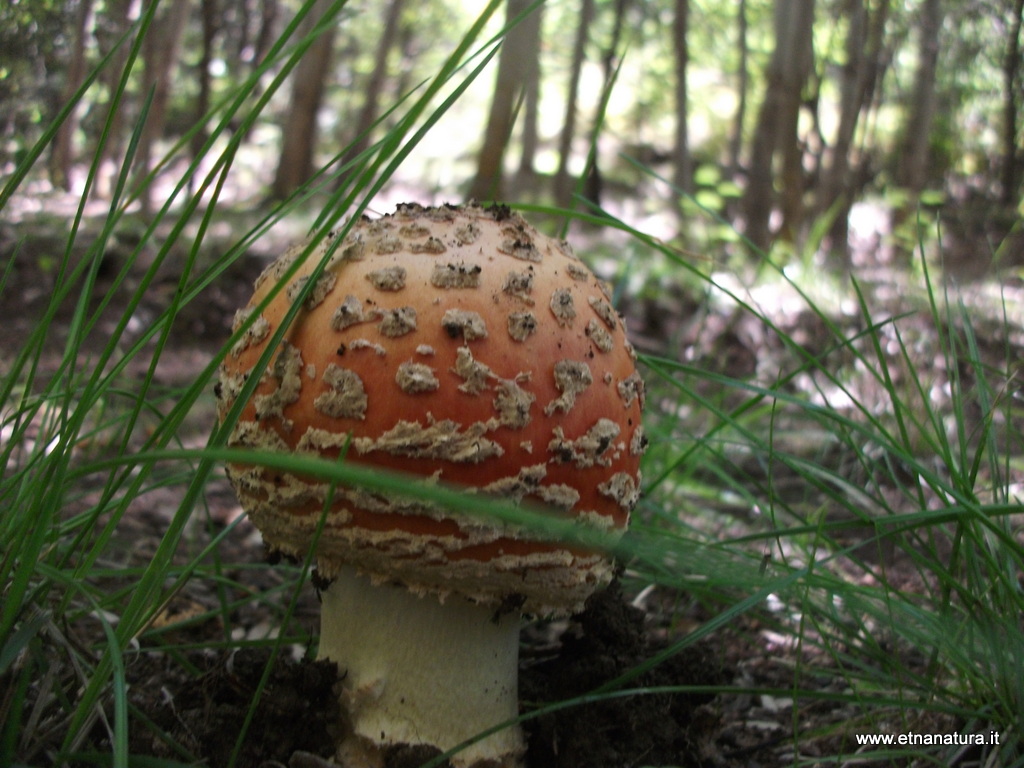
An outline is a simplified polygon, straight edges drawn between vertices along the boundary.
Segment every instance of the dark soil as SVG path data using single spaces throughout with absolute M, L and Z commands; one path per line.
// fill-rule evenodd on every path
M 201 674 L 189 674 L 164 654 L 152 654 L 129 670 L 132 703 L 145 717 L 137 719 L 131 742 L 132 754 L 181 758 L 169 744 L 175 743 L 211 766 L 226 765 L 237 748 L 237 768 L 329 766 L 340 713 L 333 690 L 339 674 L 334 663 L 271 656 L 268 650 L 244 649 L 214 657 L 195 655 Z M 556 710 L 524 721 L 528 747 L 526 763 L 530 768 L 627 768 L 644 765 L 709 766 L 710 747 L 720 726 L 717 718 L 707 706 L 712 697 L 703 693 L 668 692 L 608 698 Z M 547 642 L 544 626 L 524 631 L 525 652 L 520 675 L 520 696 L 526 715 L 547 703 L 567 701 L 592 692 L 652 657 L 655 650 L 645 628 L 645 614 L 627 603 L 617 585 L 591 599 L 586 610 L 566 624 L 554 644 Z M 714 685 L 726 683 L 729 678 L 707 648 L 699 647 L 675 655 L 626 684 L 626 688 Z M 387 768 L 414 768 L 433 757 L 429 750 L 396 749 L 388 757 Z
M 711 744 L 719 728 L 718 719 L 707 705 L 714 698 L 707 693 L 665 692 L 605 699 L 552 712 L 526 723 L 529 741 L 528 765 L 556 768 L 626 768 L 643 765 L 710 766 Z M 653 657 L 659 649 L 645 629 L 645 613 L 626 602 L 617 584 L 594 598 L 563 634 L 557 655 L 521 670 L 521 700 L 540 703 L 570 700 L 596 690 Z M 730 678 L 708 647 L 695 645 L 625 683 L 625 688 L 657 688 L 679 686 L 710 686 L 726 684 Z
M 326 757 L 333 754 L 332 726 L 339 720 L 339 707 L 333 687 L 338 675 L 336 665 L 325 661 L 303 661 L 298 663 L 279 657 L 270 665 L 270 651 L 245 649 L 205 661 L 205 671 L 198 676 L 183 674 L 169 667 L 166 659 L 153 658 L 134 673 L 140 676 L 132 681 L 133 703 L 167 738 L 157 736 L 154 728 L 138 726 L 132 736 L 132 753 L 166 758 L 176 756 L 168 744 L 170 739 L 211 766 L 227 766 L 235 749 L 239 749 L 235 765 L 241 768 L 254 767 L 276 762 L 288 764 L 295 752 L 304 752 Z

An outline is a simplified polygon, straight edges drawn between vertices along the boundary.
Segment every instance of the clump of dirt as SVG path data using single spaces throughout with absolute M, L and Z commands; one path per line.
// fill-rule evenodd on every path
M 524 726 L 529 738 L 528 765 L 537 768 L 627 768 L 644 765 L 700 766 L 710 763 L 711 743 L 720 728 L 717 719 L 705 705 L 713 698 L 709 693 L 665 692 L 604 699 L 559 710 L 528 721 Z M 645 613 L 626 602 L 617 584 L 592 598 L 563 635 L 557 655 L 520 671 L 520 700 L 539 704 L 569 700 L 591 692 L 651 658 L 660 650 L 645 630 Z M 627 683 L 627 689 L 723 684 L 728 680 L 710 650 L 698 645 L 673 656 Z
M 227 765 L 254 700 L 255 709 L 235 764 L 240 768 L 266 768 L 270 766 L 330 766 L 339 715 L 335 692 L 338 672 L 334 663 L 276 658 L 260 696 L 256 696 L 270 656 L 267 650 L 244 649 L 206 661 L 206 672 L 199 676 L 170 672 L 167 659 L 129 669 L 133 691 L 149 691 L 132 701 L 156 727 L 138 727 L 132 738 L 132 754 L 182 758 L 167 745 L 166 736 L 209 766 Z M 686 767 L 702 765 L 703 744 L 709 744 L 719 729 L 717 721 L 702 706 L 712 698 L 705 694 L 657 693 L 616 698 L 563 708 L 524 722 L 528 743 L 526 765 L 532 768 L 615 768 L 662 764 Z M 645 633 L 645 614 L 627 603 L 617 586 L 593 598 L 584 612 L 571 621 L 555 648 L 540 659 L 527 659 L 520 670 L 520 698 L 526 713 L 548 702 L 563 701 L 590 692 L 649 658 L 658 650 Z M 678 654 L 632 681 L 630 687 L 715 684 L 724 680 L 710 653 L 699 648 Z M 397 749 L 386 756 L 387 768 L 414 768 L 436 755 L 436 751 Z

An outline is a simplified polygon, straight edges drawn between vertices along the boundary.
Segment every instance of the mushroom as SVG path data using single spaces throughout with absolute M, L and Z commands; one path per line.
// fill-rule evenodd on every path
M 480 495 L 538 504 L 552 515 L 613 534 L 625 528 L 638 496 L 640 459 L 646 444 L 641 424 L 644 390 L 624 327 L 605 288 L 563 242 L 542 235 L 508 207 L 405 205 L 391 215 L 354 222 L 342 243 L 320 243 L 239 337 L 221 368 L 219 415 L 223 420 L 293 301 L 304 301 L 230 434 L 229 445 L 317 455 L 448 482 Z M 227 471 L 243 507 L 272 550 L 303 557 L 316 542 L 317 572 L 330 583 L 323 591 L 319 656 L 338 662 L 344 718 L 339 753 L 349 765 L 381 766 L 389 749 L 400 745 L 447 751 L 517 716 L 518 633 L 522 615 L 566 616 L 581 609 L 588 596 L 608 583 L 614 570 L 608 555 L 492 520 L 356 487 L 329 488 L 324 481 L 254 465 L 230 465 Z M 453 766 L 517 766 L 524 749 L 521 731 L 512 725 L 476 741 L 453 756 Z M 296 245 L 258 278 L 252 302 L 236 317 L 236 332 L 305 250 Z M 313 287 L 303 289 L 331 246 L 333 251 Z

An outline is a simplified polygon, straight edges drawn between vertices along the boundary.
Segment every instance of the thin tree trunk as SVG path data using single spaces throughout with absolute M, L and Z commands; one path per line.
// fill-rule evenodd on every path
M 811 38 L 814 12 L 814 0 L 781 0 L 776 2 L 774 15 L 775 47 L 767 74 L 767 90 L 759 112 L 757 127 L 753 140 L 747 188 L 743 200 L 747 236 L 757 249 L 766 250 L 771 242 L 770 215 L 777 202 L 774 190 L 774 161 L 778 157 L 780 167 L 782 224 L 781 236 L 791 239 L 797 236 L 803 214 L 803 185 L 802 148 L 799 141 L 798 127 L 803 87 L 812 69 L 813 53 Z
M 830 163 L 825 174 L 818 206 L 818 215 L 827 215 L 830 211 L 833 217 L 826 244 L 831 254 L 845 266 L 848 255 L 848 222 L 850 208 L 864 174 L 855 171 L 853 153 L 854 138 L 862 115 L 872 102 L 879 71 L 889 0 L 882 0 L 873 11 L 866 7 L 863 0 L 847 0 L 844 13 L 849 20 L 849 30 L 846 42 L 846 62 L 840 78 L 840 116 L 835 138 L 830 154 Z
M 199 88 L 194 111 L 196 123 L 199 124 L 209 108 L 212 83 L 211 66 L 213 59 L 213 45 L 220 28 L 218 0 L 201 0 L 202 36 L 202 47 L 200 60 L 197 66 L 199 84 Z M 207 138 L 206 125 L 193 135 L 190 148 L 193 159 L 197 157 Z
M 278 21 L 281 14 L 281 3 L 277 0 L 254 0 L 238 3 L 225 0 L 221 7 L 221 17 L 220 28 L 225 35 L 224 48 L 230 47 L 233 54 L 225 57 L 228 82 L 237 82 L 247 79 L 263 62 L 274 40 L 280 31 Z M 262 80 L 256 80 L 248 96 L 254 101 L 258 100 L 264 90 Z M 253 40 L 250 27 L 258 10 L 258 24 Z M 250 123 L 244 142 L 248 141 L 248 135 L 256 126 Z M 227 13 L 232 10 L 239 15 L 232 19 Z
M 925 186 L 929 161 L 930 141 L 937 103 L 936 78 L 939 44 L 939 35 L 942 19 L 941 0 L 923 0 L 921 7 L 921 19 L 918 26 L 919 42 L 919 55 L 911 102 L 907 106 L 897 166 L 897 183 L 908 191 L 915 206 L 916 199 Z
M 95 34 L 101 55 L 111 54 L 111 59 L 100 75 L 107 94 L 106 107 L 108 111 L 106 141 L 99 149 L 101 173 L 97 177 L 97 194 L 101 197 L 108 197 L 114 188 L 119 174 L 123 154 L 127 107 L 125 99 L 115 104 L 114 100 L 126 67 L 131 40 L 121 40 L 122 36 L 128 29 L 133 20 L 130 16 L 131 0 L 108 0 L 105 11 L 97 16 Z M 114 49 L 120 40 L 120 47 Z
M 830 163 L 824 179 L 822 198 L 822 208 L 826 210 L 844 194 L 850 166 L 850 152 L 860 112 L 863 105 L 863 90 L 866 70 L 865 61 L 868 13 L 862 0 L 847 0 L 843 12 L 848 20 L 849 27 L 845 47 L 846 61 L 841 73 L 839 88 L 840 93 L 839 118 L 836 134 L 830 154 Z
M 378 43 L 373 68 L 363 91 L 364 101 L 354 129 L 355 135 L 344 155 L 342 165 L 347 164 L 366 151 L 371 144 L 373 126 L 378 118 L 380 97 L 388 74 L 388 57 L 396 42 L 402 13 L 405 0 L 392 0 L 385 10 L 383 33 Z
M 407 62 L 415 61 L 419 55 L 418 44 L 415 25 L 409 22 L 408 16 L 406 16 L 406 23 L 400 25 L 398 30 L 396 47 L 400 53 L 401 59 Z M 403 95 L 410 92 L 413 87 L 414 78 L 419 74 L 413 67 L 403 66 L 399 71 L 394 90 L 396 94 Z
M 322 31 L 309 47 L 291 75 L 292 87 L 290 102 L 284 125 L 281 152 L 277 169 L 270 194 L 278 200 L 288 196 L 312 176 L 318 132 L 317 118 L 325 89 L 325 81 L 329 73 L 334 31 L 334 25 Z M 307 15 L 298 31 L 300 39 L 309 34 L 323 18 L 332 0 L 318 0 L 313 10 Z
M 1020 40 L 1024 10 L 1024 0 L 1015 0 L 1011 25 L 1003 67 L 1004 83 L 1004 115 L 1002 128 L 1003 160 L 1001 179 L 1001 202 L 1008 207 L 1016 207 L 1019 199 L 1019 188 L 1021 181 L 1021 157 L 1018 138 L 1018 116 L 1020 108 L 1019 92 L 1021 87 L 1021 53 Z
M 70 175 L 73 163 L 73 154 L 72 139 L 77 128 L 80 110 L 76 109 L 70 113 L 55 135 L 49 160 L 49 176 L 53 186 L 67 191 L 71 189 Z M 85 47 L 88 21 L 92 11 L 92 0 L 80 0 L 78 11 L 75 22 L 74 40 L 68 65 L 61 103 L 67 103 L 75 92 L 81 85 L 85 76 Z
M 737 78 L 737 108 L 733 118 L 733 123 L 729 146 L 729 163 L 731 174 L 735 175 L 740 169 L 740 154 L 742 146 L 743 130 L 746 118 L 749 75 L 748 63 L 749 55 L 749 48 L 747 38 L 748 25 L 746 0 L 739 0 L 737 7 L 737 43 L 739 55 Z
M 920 20 L 917 26 L 918 36 L 918 62 L 911 99 L 905 108 L 901 137 L 897 150 L 895 184 L 906 192 L 903 204 L 892 208 L 890 230 L 895 232 L 901 229 L 918 205 L 920 195 L 926 185 L 931 146 L 930 141 L 937 106 L 936 75 L 942 12 L 940 0 L 923 0 L 920 6 Z M 893 239 L 892 258 L 906 262 L 913 252 L 900 245 L 900 239 Z
M 600 168 L 600 159 L 597 149 L 599 136 L 605 119 L 608 100 L 615 83 L 619 49 L 629 0 L 615 0 L 614 9 L 614 21 L 611 36 L 601 58 L 602 63 L 603 81 L 600 101 L 597 105 L 591 134 L 590 151 L 588 156 L 582 193 L 583 197 L 600 210 L 603 193 L 603 178 Z
M 530 15 L 521 22 L 522 30 L 522 47 L 525 60 L 523 110 L 523 121 L 521 135 L 521 152 L 517 174 L 518 182 L 531 181 L 534 174 L 535 160 L 539 145 L 539 113 L 541 86 L 540 54 L 543 6 L 538 6 Z
M 568 208 L 571 202 L 572 184 L 569 173 L 573 142 L 575 137 L 579 87 L 589 34 L 589 30 L 594 18 L 595 8 L 594 0 L 581 0 L 579 20 L 573 52 L 568 90 L 566 100 L 566 110 L 558 146 L 559 160 L 555 178 L 554 193 L 556 203 Z
M 261 7 L 261 17 L 260 26 L 251 62 L 254 68 L 262 63 L 276 35 L 276 23 L 281 11 L 279 0 L 263 0 Z
M 675 0 L 674 35 L 675 67 L 675 94 L 676 124 L 673 157 L 673 183 L 679 192 L 690 194 L 693 190 L 693 165 L 689 142 L 688 121 L 688 85 L 687 81 L 689 60 L 688 35 L 689 19 L 689 0 Z
M 789 22 L 796 27 L 791 29 L 792 35 L 788 40 L 791 46 L 784 71 L 783 108 L 779 116 L 781 122 L 782 186 L 781 205 L 783 217 L 781 234 L 788 240 L 796 240 L 801 229 L 805 210 L 804 203 L 804 186 L 803 148 L 799 133 L 799 119 L 804 86 L 813 70 L 813 38 L 814 0 L 797 0 L 796 17 Z
M 144 181 L 152 167 L 155 143 L 165 134 L 166 113 L 170 94 L 171 73 L 177 62 L 179 46 L 189 11 L 189 0 L 173 0 L 169 7 L 164 6 L 150 27 L 143 43 L 144 71 L 143 84 L 143 98 L 152 92 L 152 99 L 139 142 L 135 179 L 140 185 L 138 191 L 143 210 L 149 213 L 152 203 L 152 185 Z
M 523 100 L 523 88 L 529 77 L 530 68 L 529 59 L 536 56 L 538 50 L 530 48 L 533 38 L 532 32 L 524 19 L 508 31 L 499 54 L 495 86 L 485 129 L 483 143 L 477 157 L 477 171 L 469 189 L 469 198 L 479 200 L 493 200 L 502 198 L 505 193 L 503 166 L 505 154 L 516 116 L 517 105 Z M 530 7 L 532 0 L 508 0 L 506 8 L 506 25 L 510 24 Z

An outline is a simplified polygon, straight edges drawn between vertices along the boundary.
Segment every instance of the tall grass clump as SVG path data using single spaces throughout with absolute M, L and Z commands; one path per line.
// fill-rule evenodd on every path
M 638 517 L 655 538 L 676 542 L 672 565 L 645 563 L 646 576 L 694 594 L 720 616 L 746 613 L 770 629 L 774 648 L 792 664 L 792 687 L 757 690 L 794 702 L 787 741 L 793 764 L 820 764 L 821 757 L 883 765 L 981 763 L 988 765 L 1024 765 L 1024 617 L 1024 558 L 1020 502 L 1022 417 L 1016 373 L 1020 353 L 1003 304 L 981 338 L 974 313 L 923 265 L 923 290 L 907 291 L 905 306 L 878 311 L 872 288 L 851 280 L 845 313 L 816 301 L 783 273 L 759 295 L 727 284 L 649 238 L 651 247 L 708 283 L 708 293 L 765 331 L 767 357 L 774 363 L 743 379 L 665 357 L 645 357 L 653 407 L 647 419 L 653 447 L 646 466 L 648 496 Z M 778 292 L 801 301 L 800 323 L 814 329 L 810 337 L 758 302 Z M 937 734 L 946 739 L 900 746 L 858 744 L 858 734 Z M 824 702 L 841 717 L 821 716 Z

